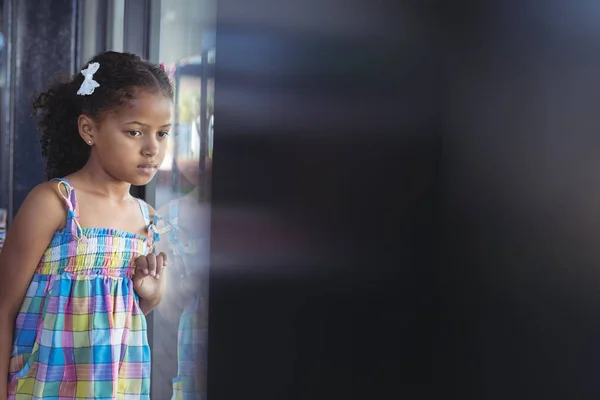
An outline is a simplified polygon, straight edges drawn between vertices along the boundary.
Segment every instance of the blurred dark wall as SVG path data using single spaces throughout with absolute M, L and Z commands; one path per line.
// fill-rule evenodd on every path
M 210 296 L 208 395 L 212 400 L 237 398 L 244 393 L 262 399 L 374 398 L 387 391 L 387 398 L 399 398 L 416 389 L 417 398 L 426 398 L 432 382 L 433 323 L 437 321 L 433 264 L 437 261 L 438 235 L 436 194 L 439 152 L 439 76 L 436 72 L 435 31 L 430 30 L 433 13 L 419 2 L 402 5 L 327 1 L 295 3 L 257 2 L 246 3 L 228 0 L 218 3 L 215 133 Z
M 428 398 L 435 394 L 466 399 L 545 398 L 596 398 L 600 390 L 595 372 L 600 361 L 596 343 L 600 335 L 598 285 L 600 215 L 596 203 L 600 166 L 598 125 L 600 8 L 592 1 L 526 2 L 403 2 L 393 5 L 343 5 L 331 1 L 304 8 L 268 3 L 220 2 L 216 103 L 217 129 L 213 185 L 213 253 L 209 371 L 209 397 L 230 398 L 241 389 L 268 398 L 384 398 Z M 291 236 L 296 238 L 283 255 L 271 241 Z M 248 216 L 256 225 L 227 217 L 233 210 Z
M 442 159 L 443 171 L 444 258 L 450 268 L 441 268 L 447 296 L 443 304 L 445 368 L 460 398 L 494 399 L 519 398 L 597 399 L 600 387 L 596 374 L 600 361 L 597 343 L 600 336 L 598 285 L 600 252 L 597 241 L 600 231 L 600 208 L 597 201 L 600 178 L 600 77 L 600 25 L 598 4 L 589 1 L 559 2 L 554 0 L 542 3 L 530 1 L 514 2 L 463 2 L 448 8 L 447 81 Z

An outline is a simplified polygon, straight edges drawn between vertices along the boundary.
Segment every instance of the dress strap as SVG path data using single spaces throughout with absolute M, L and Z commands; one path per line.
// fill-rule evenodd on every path
M 148 204 L 144 201 L 138 198 L 137 200 L 140 206 L 140 209 L 143 216 L 145 225 L 148 226 L 150 225 L 150 215 L 149 208 Z
M 155 241 L 158 241 L 159 234 L 156 230 L 156 225 L 158 222 L 158 216 L 156 215 L 151 216 L 148 204 L 144 201 L 138 198 L 137 201 L 139 202 L 142 215 L 143 215 L 144 221 L 147 228 L 147 243 L 148 247 L 152 247 Z
M 57 189 L 58 193 L 64 201 L 67 208 L 67 216 L 66 227 L 73 237 L 79 241 L 86 241 L 86 240 L 79 222 L 79 208 L 78 206 L 74 187 L 69 180 L 62 178 L 54 178 L 58 182 Z

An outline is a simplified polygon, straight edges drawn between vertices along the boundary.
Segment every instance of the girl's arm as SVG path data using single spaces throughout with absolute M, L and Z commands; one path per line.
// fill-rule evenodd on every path
M 36 268 L 44 252 L 47 248 L 55 232 L 65 223 L 66 213 L 65 207 L 57 191 L 57 182 L 47 182 L 36 187 L 28 195 L 8 230 L 4 246 L 0 254 L 0 400 L 6 400 L 8 391 L 7 386 L 8 373 L 13 341 L 13 332 L 16 317 Z

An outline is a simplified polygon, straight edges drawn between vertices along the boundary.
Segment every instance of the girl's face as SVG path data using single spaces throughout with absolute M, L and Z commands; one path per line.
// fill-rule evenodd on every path
M 91 160 L 96 159 L 107 174 L 118 180 L 127 182 L 133 185 L 142 186 L 150 182 L 164 160 L 168 137 L 172 122 L 171 117 L 172 101 L 160 93 L 141 91 L 134 98 L 125 102 L 122 108 L 117 111 L 107 113 L 99 124 L 90 120 L 90 132 L 92 137 L 88 138 L 82 133 L 84 140 L 93 142 Z

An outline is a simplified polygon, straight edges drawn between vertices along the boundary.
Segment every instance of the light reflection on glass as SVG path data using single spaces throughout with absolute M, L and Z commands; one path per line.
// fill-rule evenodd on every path
M 214 94 L 213 68 L 215 59 L 214 31 L 208 30 L 207 20 L 214 24 L 214 4 L 206 0 L 178 0 L 162 3 L 159 55 L 173 81 L 175 89 L 174 122 L 165 160 L 157 176 L 156 195 L 156 207 L 165 222 L 164 234 L 156 249 L 168 252 L 168 285 L 165 297 L 154 314 L 153 329 L 154 334 L 152 384 L 152 399 L 205 399 L 206 353 L 207 348 L 209 239 L 210 215 L 210 174 L 212 165 L 214 128 L 213 102 Z

